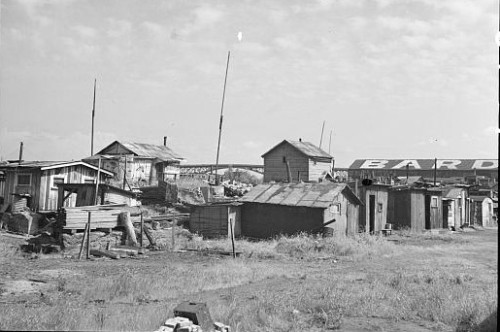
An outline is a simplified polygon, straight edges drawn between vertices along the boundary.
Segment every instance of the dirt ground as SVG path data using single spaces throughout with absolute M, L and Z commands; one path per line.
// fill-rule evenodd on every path
M 498 262 L 498 232 L 496 228 L 479 232 L 465 232 L 457 236 L 480 246 L 485 250 L 469 250 L 459 253 L 450 253 L 445 250 L 434 252 L 434 257 L 430 258 L 424 255 L 412 257 L 392 256 L 389 263 L 385 257 L 376 257 L 362 264 L 348 259 L 325 259 L 307 260 L 293 259 L 275 260 L 255 259 L 251 262 L 256 271 L 264 271 L 268 269 L 281 270 L 281 273 L 232 287 L 223 287 L 198 291 L 178 297 L 139 301 L 135 306 L 156 308 L 160 306 L 169 307 L 186 300 L 201 301 L 211 304 L 223 305 L 227 301 L 238 301 L 246 304 L 257 299 L 270 290 L 285 297 L 298 289 L 321 282 L 325 278 L 331 275 L 344 276 L 360 283 L 367 278 L 386 278 L 389 270 L 394 272 L 406 268 L 410 263 L 413 269 L 428 267 L 434 261 L 446 262 L 442 268 L 464 272 L 464 268 L 471 274 L 480 274 L 489 273 L 497 278 Z M 149 275 L 153 278 L 166 268 L 176 268 L 190 266 L 224 265 L 233 259 L 227 256 L 201 255 L 196 252 L 149 252 L 136 258 L 113 260 L 105 258 L 86 260 L 66 258 L 59 254 L 21 257 L 17 255 L 7 258 L 0 258 L 0 306 L 24 307 L 29 306 L 52 306 L 63 298 L 71 298 L 73 303 L 80 308 L 88 309 L 112 306 L 127 306 L 131 303 L 108 303 L 98 299 L 92 302 L 78 302 L 82 294 L 57 293 L 53 290 L 58 288 L 61 280 L 80 277 L 91 285 L 93 276 L 117 276 L 125 271 Z M 344 317 L 340 331 L 453 331 L 451 327 L 427 321 L 395 321 L 376 316 L 370 317 L 351 317 Z M 0 241 L 14 243 L 19 243 L 23 240 L 0 235 Z M 484 252 L 497 252 L 494 256 L 481 254 Z M 165 320 L 171 313 L 165 311 Z M 397 243 L 406 239 L 395 239 Z M 422 246 L 428 246 L 432 244 L 426 243 Z

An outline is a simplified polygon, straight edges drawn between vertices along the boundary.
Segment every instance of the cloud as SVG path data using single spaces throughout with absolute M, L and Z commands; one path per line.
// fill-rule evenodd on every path
M 141 24 L 141 25 L 147 32 L 155 36 L 162 35 L 165 33 L 165 29 L 162 25 L 152 22 L 146 21 Z
M 107 37 L 116 38 L 129 34 L 132 30 L 132 25 L 129 21 L 112 18 L 108 18 L 107 21 L 109 27 L 108 28 L 106 32 Z
M 76 31 L 78 35 L 84 38 L 94 38 L 96 35 L 97 34 L 95 29 L 90 27 L 81 25 L 77 25 L 72 28 L 72 30 Z
M 212 5 L 204 5 L 200 7 L 199 7 L 194 10 L 194 14 L 198 25 L 205 26 L 212 25 L 220 21 L 224 16 L 224 12 L 211 6 Z

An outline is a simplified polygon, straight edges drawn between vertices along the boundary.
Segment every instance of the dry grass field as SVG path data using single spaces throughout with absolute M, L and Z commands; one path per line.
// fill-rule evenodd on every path
M 237 258 L 209 254 L 205 249 L 229 249 L 231 245 L 229 240 L 186 240 L 177 246 L 201 250 L 171 253 L 167 251 L 150 252 L 136 258 L 113 260 L 104 258 L 80 261 L 57 254 L 24 257 L 17 249 L 15 241 L 0 234 L 0 330 L 93 330 L 116 331 L 154 331 L 171 315 L 173 307 L 185 300 L 206 302 L 214 320 L 230 325 L 236 331 L 496 331 L 498 251 L 498 233 L 497 228 L 437 235 L 401 233 L 385 237 L 360 235 L 352 238 L 317 238 L 310 236 L 289 237 L 262 242 L 236 241 L 236 249 L 243 253 Z

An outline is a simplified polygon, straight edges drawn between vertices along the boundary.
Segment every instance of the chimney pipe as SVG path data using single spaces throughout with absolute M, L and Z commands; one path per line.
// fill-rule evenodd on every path
M 164 136 L 163 139 L 163 144 L 166 148 L 167 139 L 167 136 Z
M 21 163 L 22 162 L 23 152 L 23 142 L 20 142 L 19 157 L 19 161 L 17 162 Z

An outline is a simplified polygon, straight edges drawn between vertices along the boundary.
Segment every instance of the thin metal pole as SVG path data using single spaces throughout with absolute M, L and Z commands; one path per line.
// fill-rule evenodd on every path
M 321 149 L 323 137 L 325 123 L 326 121 L 325 119 L 323 122 L 321 133 L 321 135 L 319 147 Z
M 217 175 L 217 172 L 219 160 L 220 146 L 222 129 L 223 119 L 223 112 L 225 97 L 226 87 L 227 81 L 228 69 L 230 57 L 230 51 L 228 51 L 228 55 L 227 59 L 225 75 L 224 83 L 222 100 L 220 118 L 219 129 L 218 142 L 217 149 L 216 164 L 215 168 L 216 176 L 215 174 L 216 181 L 216 185 L 220 184 L 219 183 Z
M 436 187 L 436 183 L 437 171 L 437 158 L 435 158 L 434 169 L 434 187 Z
M 92 113 L 92 117 L 91 136 L 91 155 L 93 155 L 94 136 L 94 125 L 95 109 L 96 91 L 96 80 L 95 78 L 94 84 L 93 103 Z
M 332 131 L 331 129 L 329 139 L 329 144 L 328 153 L 331 154 L 331 143 L 332 133 L 333 129 Z

